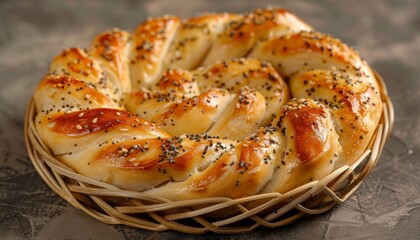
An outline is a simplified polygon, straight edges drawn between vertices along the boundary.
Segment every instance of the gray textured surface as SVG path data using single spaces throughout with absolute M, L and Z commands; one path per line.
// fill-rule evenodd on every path
M 105 2 L 89 1 L 29 1 L 0 1 L 0 238 L 13 239 L 31 238 L 40 239 L 148 239 L 310 239 L 420 239 L 420 103 L 420 2 L 416 0 L 376 1 L 341 1 L 327 0 L 314 2 L 306 1 L 282 1 L 281 6 L 289 9 L 321 31 L 330 33 L 355 47 L 372 66 L 383 75 L 389 88 L 396 112 L 395 128 L 377 167 L 360 188 L 347 202 L 322 215 L 303 219 L 294 224 L 278 229 L 260 229 L 253 234 L 226 236 L 213 234 L 202 236 L 197 236 L 171 232 L 155 233 L 122 226 L 109 226 L 98 222 L 72 207 L 50 190 L 42 181 L 28 159 L 23 140 L 23 118 L 26 105 L 38 82 L 46 71 L 51 58 L 63 48 L 76 45 L 87 46 L 93 36 L 108 28 L 116 26 L 126 29 L 131 29 L 148 16 L 156 16 L 169 13 L 187 17 L 201 11 L 229 11 L 240 12 L 269 5 L 280 6 L 276 1 L 200 1 L 196 0 L 180 1 L 151 1 L 138 3 L 126 1 Z

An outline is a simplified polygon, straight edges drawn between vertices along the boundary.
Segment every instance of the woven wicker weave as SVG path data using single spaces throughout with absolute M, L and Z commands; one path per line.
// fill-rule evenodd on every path
M 260 226 L 271 227 L 278 227 L 291 223 L 306 214 L 321 214 L 332 208 L 335 204 L 345 201 L 360 185 L 365 177 L 370 173 L 377 162 L 392 128 L 394 115 L 392 104 L 387 94 L 387 90 L 382 78 L 376 73 L 376 77 L 380 85 L 382 98 L 384 105 L 382 118 L 370 143 L 362 156 L 351 166 L 343 166 L 321 180 L 311 182 L 290 191 L 284 194 L 272 193 L 263 194 L 237 199 L 218 197 L 173 202 L 162 198 L 152 196 L 138 192 L 122 190 L 116 187 L 78 174 L 55 158 L 51 151 L 41 140 L 36 130 L 34 121 L 35 111 L 33 100 L 29 103 L 25 118 L 25 139 L 29 156 L 34 166 L 46 183 L 55 192 L 75 207 L 82 210 L 91 216 L 107 224 L 123 224 L 143 229 L 158 231 L 174 230 L 187 233 L 202 234 L 210 231 L 218 233 L 227 233 L 232 234 L 250 232 Z M 222 211 L 231 213 L 221 215 Z

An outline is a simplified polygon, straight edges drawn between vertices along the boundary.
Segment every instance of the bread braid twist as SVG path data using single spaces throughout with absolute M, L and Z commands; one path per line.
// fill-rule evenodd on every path
M 285 192 L 303 184 L 324 177 L 340 166 L 354 162 L 362 153 L 372 136 L 381 116 L 382 104 L 376 80 L 369 67 L 356 52 L 335 38 L 319 33 L 290 13 L 282 9 L 260 9 L 248 14 L 207 14 L 182 21 L 174 16 L 147 19 L 131 33 L 114 28 L 97 36 L 89 49 L 72 48 L 64 51 L 53 60 L 49 71 L 35 92 L 34 97 L 37 111 L 36 122 L 37 131 L 45 143 L 59 159 L 79 173 L 127 189 L 141 191 L 174 200 L 219 196 L 235 198 L 266 192 Z

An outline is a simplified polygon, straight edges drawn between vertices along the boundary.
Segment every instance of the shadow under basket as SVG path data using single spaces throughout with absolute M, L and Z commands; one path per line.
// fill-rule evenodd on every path
M 336 170 L 321 180 L 313 181 L 283 194 L 277 193 L 267 193 L 236 199 L 232 199 L 224 197 L 215 197 L 173 202 L 162 198 L 149 195 L 139 192 L 123 190 L 111 185 L 78 174 L 55 158 L 51 151 L 41 140 L 36 130 L 34 120 L 36 115 L 33 98 L 29 104 L 25 118 L 25 140 L 29 156 L 35 168 L 46 183 L 55 192 L 75 207 L 83 211 L 102 222 L 109 224 L 122 224 L 138 228 L 155 231 L 173 230 L 187 233 L 198 234 L 209 232 L 232 234 L 251 232 L 261 226 L 273 228 L 278 227 L 291 223 L 306 214 L 321 214 L 331 209 L 335 204 L 344 202 L 361 184 L 364 178 L 372 171 L 378 160 L 393 126 L 394 116 L 393 106 L 388 96 L 386 87 L 383 80 L 379 74 L 375 73 L 380 86 L 381 95 L 384 106 L 380 122 L 368 146 L 360 158 L 352 166 L 344 166 Z M 226 212 L 231 214 L 220 214 Z

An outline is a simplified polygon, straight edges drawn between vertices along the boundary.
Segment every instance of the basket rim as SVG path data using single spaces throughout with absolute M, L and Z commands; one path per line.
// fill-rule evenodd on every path
M 378 83 L 383 104 L 382 117 L 365 151 L 354 164 L 337 169 L 322 179 L 313 181 L 283 194 L 277 193 L 266 193 L 235 199 L 224 197 L 213 197 L 173 202 L 165 199 L 134 191 L 120 189 L 114 186 L 78 174 L 55 158 L 50 150 L 42 141 L 37 134 L 34 122 L 35 107 L 32 96 L 25 113 L 24 126 L 24 138 L 29 157 L 33 165 L 46 184 L 57 194 L 75 207 L 83 211 L 95 219 L 108 224 L 122 224 L 147 230 L 158 231 L 174 230 L 187 233 L 200 234 L 211 232 L 229 234 L 234 234 L 251 232 L 260 226 L 271 227 L 278 227 L 291 223 L 306 214 L 310 215 L 323 213 L 331 209 L 335 204 L 345 202 L 361 184 L 377 163 L 384 147 L 386 139 L 390 136 L 394 121 L 394 109 L 384 81 L 380 74 L 372 69 Z M 227 208 L 233 208 L 238 211 L 236 215 L 214 220 L 207 218 L 207 214 L 216 212 Z M 247 209 L 247 204 L 253 201 L 264 201 L 261 205 Z M 124 199 L 123 205 L 110 204 L 109 199 Z M 233 225 L 248 218 L 251 223 L 246 226 L 242 225 L 237 226 Z M 192 220 L 193 224 L 184 223 L 185 219 Z M 275 211 L 264 213 L 269 209 L 277 207 Z

